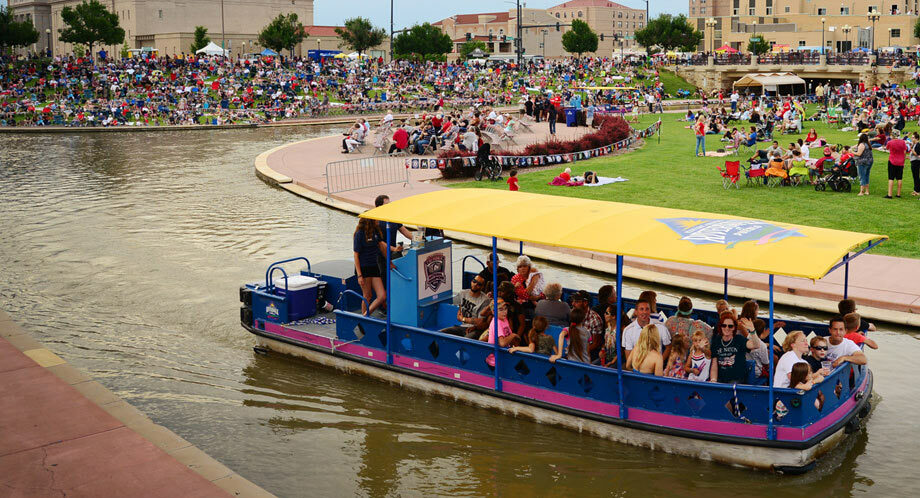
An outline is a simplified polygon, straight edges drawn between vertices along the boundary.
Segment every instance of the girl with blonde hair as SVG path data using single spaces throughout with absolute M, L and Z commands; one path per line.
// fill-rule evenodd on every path
M 643 328 L 635 348 L 633 349 L 628 358 L 626 368 L 631 369 L 640 373 L 652 374 L 660 377 L 663 373 L 663 358 L 660 352 L 660 336 L 656 324 L 651 323 Z

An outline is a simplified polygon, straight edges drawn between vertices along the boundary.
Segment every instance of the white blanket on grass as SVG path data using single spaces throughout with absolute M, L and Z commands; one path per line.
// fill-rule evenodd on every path
M 598 183 L 590 184 L 586 184 L 586 186 L 591 187 L 596 187 L 610 184 L 615 183 L 628 181 L 628 179 L 620 177 L 613 178 L 611 177 L 602 177 L 598 176 Z

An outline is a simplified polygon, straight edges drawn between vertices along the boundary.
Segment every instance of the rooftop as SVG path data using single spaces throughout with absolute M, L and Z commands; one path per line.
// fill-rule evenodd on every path
M 607 0 L 572 0 L 546 9 L 549 10 L 560 8 L 583 7 L 595 6 L 598 7 L 607 7 L 621 9 L 628 9 L 639 10 Z

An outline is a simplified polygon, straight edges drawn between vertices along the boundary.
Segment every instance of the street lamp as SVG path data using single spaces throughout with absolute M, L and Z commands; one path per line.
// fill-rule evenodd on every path
M 751 37 L 755 40 L 755 44 L 760 42 L 757 39 L 757 35 L 756 31 L 757 27 L 757 21 L 756 19 L 752 21 L 753 29 L 753 37 Z M 757 47 L 760 45 L 755 45 L 755 51 L 756 53 Z M 754 53 L 755 57 L 756 56 L 760 54 Z
M 845 35 L 845 42 L 843 47 L 840 47 L 846 49 L 841 51 L 848 51 L 848 35 L 851 29 L 851 27 L 847 24 L 845 24 L 842 28 L 843 31 Z
M 542 51 L 542 55 L 545 59 L 545 39 L 548 32 L 548 30 L 544 29 L 542 31 L 542 38 L 543 40 L 541 45 Z
M 46 33 L 48 49 L 48 55 L 50 58 L 52 54 L 51 51 L 51 30 L 50 28 L 46 28 L 45 33 Z
M 888 30 L 888 47 L 891 47 L 891 37 L 892 29 L 894 28 L 889 27 Z
M 877 20 L 879 20 L 880 16 L 876 10 L 873 10 L 868 13 L 867 18 L 872 24 L 871 47 L 872 52 L 875 53 L 875 24 Z
M 825 52 L 825 28 L 826 18 L 823 17 L 821 18 L 822 26 L 821 52 L 820 53 L 824 54 Z
M 704 21 L 710 33 L 710 48 L 709 52 L 714 52 L 714 46 L 715 42 L 714 35 L 714 31 L 716 24 L 716 20 L 711 17 Z

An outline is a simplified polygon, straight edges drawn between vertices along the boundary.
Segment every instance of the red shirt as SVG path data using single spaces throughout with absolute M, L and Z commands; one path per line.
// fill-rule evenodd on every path
M 510 177 L 506 180 L 509 186 L 509 190 L 512 191 L 517 191 L 519 190 L 518 183 L 518 179 L 515 175 L 514 177 Z
M 408 147 L 408 142 L 409 138 L 408 134 L 405 129 L 399 128 L 394 132 L 393 137 L 394 142 L 398 149 L 404 149 Z
M 848 333 L 844 337 L 847 339 L 849 339 L 858 345 L 864 344 L 866 337 L 857 331 Z
M 907 151 L 907 146 L 905 141 L 901 139 L 892 139 L 887 142 L 887 148 L 889 152 L 889 160 L 892 165 L 899 166 L 904 166 L 905 160 L 905 155 Z

